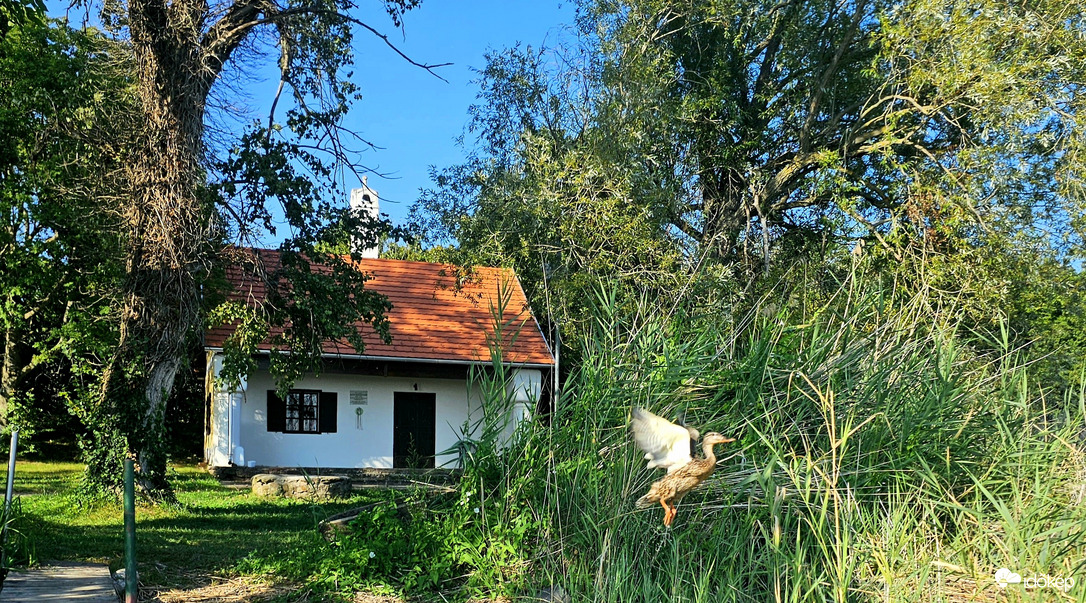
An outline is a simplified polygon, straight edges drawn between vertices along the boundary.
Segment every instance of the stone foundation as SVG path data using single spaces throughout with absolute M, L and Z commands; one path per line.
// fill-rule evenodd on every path
M 347 476 L 354 485 L 387 487 L 415 483 L 438 485 L 454 485 L 458 482 L 462 472 L 458 469 L 411 469 L 397 468 L 393 469 L 359 468 L 258 466 L 253 468 L 234 466 L 228 467 L 212 467 L 207 470 L 218 479 L 226 481 L 244 480 L 249 482 L 253 476 L 264 474 L 312 476 L 325 475 Z
M 350 496 L 352 488 L 351 479 L 345 476 L 312 476 L 284 475 L 263 473 L 253 476 L 251 480 L 252 492 L 257 495 L 269 497 L 278 496 L 299 499 L 307 499 L 326 500 L 336 498 L 345 498 Z

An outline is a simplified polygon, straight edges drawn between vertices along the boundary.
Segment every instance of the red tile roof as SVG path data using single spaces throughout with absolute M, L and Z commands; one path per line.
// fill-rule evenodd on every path
M 387 259 L 364 259 L 357 263 L 358 269 L 373 276 L 365 286 L 387 296 L 393 307 L 388 314 L 392 343 L 386 345 L 368 324 L 357 323 L 366 345 L 361 355 L 345 342 L 328 341 L 323 344 L 325 353 L 370 358 L 386 358 L 429 361 L 489 362 L 488 335 L 494 332 L 491 309 L 496 303 L 500 286 L 505 285 L 510 298 L 503 316 L 503 360 L 514 364 L 553 365 L 554 360 L 527 303 L 526 297 L 513 271 L 505 268 L 475 267 L 469 279 L 457 288 L 457 268 L 451 265 Z M 227 277 L 234 289 L 229 298 L 257 303 L 264 295 L 264 284 L 235 266 L 227 269 Z M 209 329 L 205 334 L 205 347 L 218 350 L 233 331 L 232 325 Z M 267 260 L 277 252 L 260 250 L 259 254 Z M 270 350 L 272 345 L 265 343 L 259 349 Z

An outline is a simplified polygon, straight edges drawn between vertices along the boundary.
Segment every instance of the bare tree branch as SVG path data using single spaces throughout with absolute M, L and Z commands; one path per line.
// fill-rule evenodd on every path
M 321 16 L 337 19 L 354 24 L 368 31 L 380 39 L 406 62 L 425 71 L 447 83 L 446 79 L 433 70 L 453 63 L 428 64 L 415 61 L 389 40 L 388 36 L 365 22 L 350 15 L 315 6 L 303 6 L 280 10 L 272 4 L 259 1 L 239 0 L 231 8 L 207 34 L 204 46 L 211 54 L 210 58 L 225 61 L 229 54 L 251 29 L 264 24 L 276 24 L 294 16 Z M 261 13 L 266 15 L 262 18 L 253 18 Z

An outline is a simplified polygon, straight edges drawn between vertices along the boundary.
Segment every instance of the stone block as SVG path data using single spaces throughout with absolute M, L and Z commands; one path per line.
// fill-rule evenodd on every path
M 279 476 L 272 474 L 259 474 L 252 477 L 251 482 L 252 492 L 257 495 L 268 497 L 279 496 L 283 494 L 283 488 Z
M 262 496 L 282 496 L 298 499 L 309 499 L 324 500 L 349 496 L 352 488 L 351 480 L 343 476 L 308 476 L 260 474 L 252 478 L 252 491 L 256 494 Z

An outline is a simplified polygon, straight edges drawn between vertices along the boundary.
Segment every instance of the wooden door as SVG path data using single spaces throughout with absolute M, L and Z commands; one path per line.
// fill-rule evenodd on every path
M 433 468 L 435 464 L 436 395 L 432 393 L 402 392 L 394 392 L 393 467 L 398 468 Z

